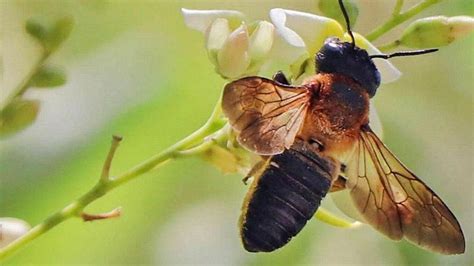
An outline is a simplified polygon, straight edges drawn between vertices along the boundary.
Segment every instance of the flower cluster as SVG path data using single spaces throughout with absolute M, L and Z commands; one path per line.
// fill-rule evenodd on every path
M 261 69 L 273 64 L 279 64 L 281 68 L 289 68 L 290 73 L 294 80 L 315 73 L 314 55 L 322 46 L 326 38 L 333 36 L 349 41 L 349 37 L 345 32 L 344 27 L 334 19 L 297 11 L 276 8 L 271 10 L 269 14 L 271 22 L 265 21 L 248 22 L 241 12 L 229 10 L 192 10 L 186 9 L 182 10 L 187 26 L 204 33 L 206 41 L 206 47 L 210 60 L 216 66 L 216 72 L 227 79 L 234 79 L 245 76 L 257 74 Z M 381 73 L 383 82 L 390 82 L 395 80 L 402 74 L 387 60 L 378 60 L 376 65 Z M 381 54 L 379 50 L 362 36 L 355 32 L 357 45 L 365 49 L 371 54 Z

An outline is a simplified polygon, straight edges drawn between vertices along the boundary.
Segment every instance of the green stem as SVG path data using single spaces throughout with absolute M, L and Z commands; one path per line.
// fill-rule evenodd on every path
M 39 58 L 28 73 L 24 78 L 18 85 L 8 96 L 2 103 L 0 110 L 2 110 L 12 102 L 12 100 L 24 94 L 29 87 L 31 80 L 41 67 L 48 58 L 50 54 L 51 53 L 43 52 Z
M 409 19 L 418 14 L 427 8 L 443 0 L 425 0 L 414 6 L 405 12 L 401 13 L 393 13 L 392 17 L 382 25 L 378 27 L 366 36 L 367 40 L 371 41 L 371 42 L 377 39 L 381 36 L 395 27 Z M 401 11 L 401 6 L 397 7 L 404 1 L 398 1 L 395 9 L 400 8 Z
M 177 156 L 191 156 L 199 153 L 205 151 L 205 149 L 199 149 L 194 152 L 188 152 L 184 154 L 179 154 L 180 151 L 187 149 L 192 145 L 196 143 L 203 142 L 208 135 L 218 130 L 222 125 L 220 118 L 221 113 L 220 100 L 219 100 L 211 115 L 206 123 L 201 128 L 170 147 L 164 151 L 154 156 L 113 179 L 102 176 L 97 184 L 87 192 L 61 210 L 55 213 L 33 228 L 25 234 L 0 250 L 0 260 L 1 260 L 11 255 L 16 251 L 61 223 L 73 217 L 80 217 L 81 212 L 92 202 L 100 198 L 110 191 L 119 186 L 124 184 L 156 167 L 160 164 Z M 107 158 L 106 164 L 111 163 Z
M 400 14 L 402 7 L 403 9 L 404 0 L 397 0 L 396 4 L 392 13 L 392 16 L 395 16 Z

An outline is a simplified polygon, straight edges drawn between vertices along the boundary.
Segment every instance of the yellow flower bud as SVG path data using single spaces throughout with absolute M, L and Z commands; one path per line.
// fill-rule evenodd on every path
M 464 37 L 474 29 L 474 18 L 467 16 L 459 16 L 453 17 L 437 16 L 435 17 L 430 17 L 416 20 L 405 29 L 400 40 L 400 44 L 408 47 L 419 48 L 424 48 L 445 46 L 460 38 Z

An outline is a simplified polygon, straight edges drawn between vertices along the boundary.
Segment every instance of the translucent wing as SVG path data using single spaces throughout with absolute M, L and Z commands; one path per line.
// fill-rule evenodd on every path
M 463 253 L 465 249 L 465 241 L 460 225 L 452 213 L 437 195 L 398 160 L 368 127 L 361 131 L 353 159 L 347 167 L 347 174 L 349 178 L 347 184 L 356 207 L 367 222 L 384 234 L 393 239 L 398 240 L 403 237 L 420 246 L 429 250 L 445 254 L 456 254 Z
M 259 77 L 247 77 L 227 84 L 224 90 L 222 106 L 225 114 L 229 119 L 231 126 L 239 133 L 238 140 L 243 146 L 256 153 L 263 155 L 271 155 L 281 153 L 292 144 L 299 129 L 303 121 L 310 98 L 310 93 L 308 89 L 304 87 L 293 87 L 277 83 L 271 80 Z

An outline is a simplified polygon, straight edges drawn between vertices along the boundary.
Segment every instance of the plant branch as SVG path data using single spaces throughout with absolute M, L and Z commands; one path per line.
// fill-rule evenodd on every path
M 0 110 L 2 110 L 7 106 L 16 98 L 23 95 L 26 92 L 30 85 L 31 80 L 33 77 L 38 71 L 44 63 L 49 57 L 51 53 L 48 53 L 43 50 L 41 54 L 41 55 L 28 73 L 23 79 L 17 86 L 7 97 L 1 104 L 2 104 Z
M 443 0 L 425 0 L 419 3 L 408 10 L 406 12 L 400 13 L 402 5 L 403 5 L 403 1 L 398 0 L 391 18 L 383 24 L 375 29 L 366 36 L 367 40 L 372 42 L 395 27 L 413 17 L 421 12 L 427 8 Z
M 182 154 L 178 154 L 182 151 L 189 148 L 196 143 L 202 143 L 211 134 L 222 128 L 223 124 L 220 118 L 221 113 L 220 100 L 219 100 L 207 122 L 200 128 L 196 131 L 157 155 L 153 156 L 149 159 L 120 175 L 116 179 L 104 178 L 102 176 L 107 176 L 113 156 L 118 145 L 119 141 L 115 136 L 105 162 L 101 178 L 94 187 L 77 199 L 59 211 L 53 214 L 19 238 L 0 250 L 0 260 L 1 260 L 11 255 L 16 251 L 61 223 L 73 217 L 89 218 L 96 219 L 103 219 L 98 217 L 101 215 L 94 215 L 84 214 L 83 210 L 91 203 L 100 198 L 115 188 L 128 182 L 135 178 L 148 172 L 164 162 L 179 156 L 192 156 L 204 151 L 206 149 L 199 149 L 194 152 L 189 152 Z M 111 215 L 118 214 L 117 211 Z M 102 216 L 107 216 L 107 214 L 102 214 Z

